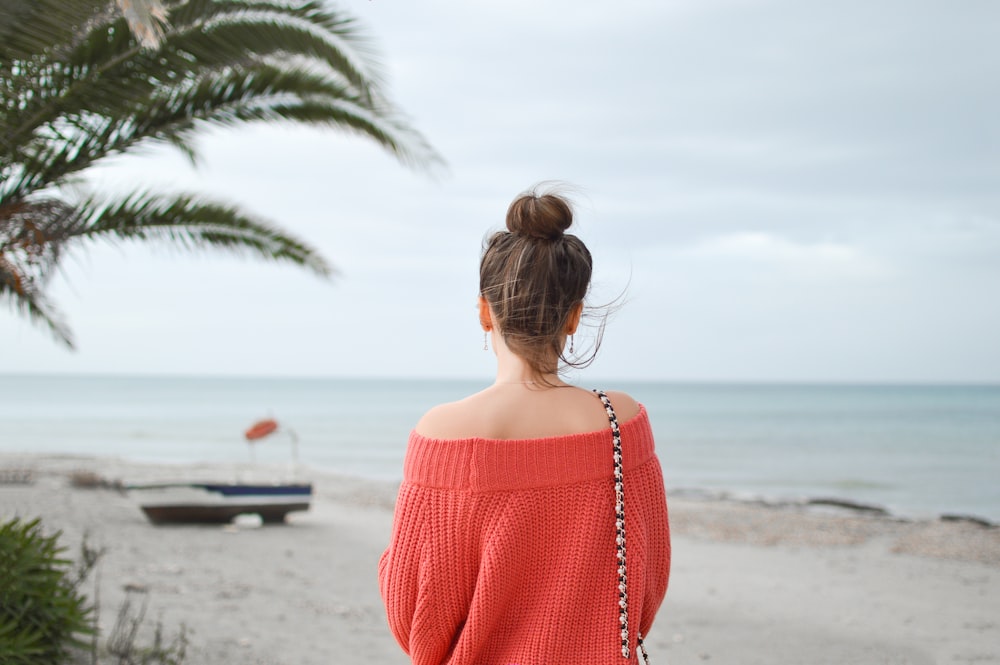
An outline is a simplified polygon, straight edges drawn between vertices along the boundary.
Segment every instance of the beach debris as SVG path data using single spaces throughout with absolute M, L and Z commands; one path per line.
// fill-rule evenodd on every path
M 944 522 L 961 522 L 973 524 L 986 528 L 994 528 L 998 526 L 997 524 L 979 516 L 963 514 L 943 514 L 938 518 Z
M 88 470 L 75 470 L 69 473 L 70 483 L 72 487 L 84 489 L 96 489 L 105 487 L 109 484 L 107 480 L 95 472 Z
M 24 467 L 10 467 L 8 468 L 0 468 L 0 485 L 29 485 L 34 483 L 34 474 L 32 469 Z
M 91 489 L 102 487 L 105 481 L 100 475 L 92 471 L 86 470 L 75 470 L 70 473 L 69 477 L 71 486 L 76 488 Z
M 222 526 L 222 531 L 228 533 L 238 533 L 243 530 L 256 529 L 260 528 L 264 523 L 263 517 L 257 513 L 240 513 L 233 518 L 230 522 Z
M 260 528 L 263 524 L 263 519 L 261 515 L 256 513 L 241 513 L 243 514 L 236 515 L 233 520 L 233 525 L 241 529 L 253 529 Z
M 889 516 L 889 512 L 883 507 L 872 504 L 868 504 L 845 499 L 819 497 L 806 500 L 806 504 L 810 506 L 826 506 L 846 509 L 852 511 L 881 516 Z
M 124 486 L 121 480 L 110 480 L 91 470 L 79 469 L 69 473 L 70 485 L 75 488 L 82 489 L 110 489 L 123 492 Z

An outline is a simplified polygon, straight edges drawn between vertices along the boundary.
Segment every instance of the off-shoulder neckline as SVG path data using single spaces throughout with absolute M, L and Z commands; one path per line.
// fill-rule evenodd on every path
M 610 433 L 610 426 L 596 430 L 538 437 L 516 438 L 499 438 L 476 436 L 454 437 L 435 437 L 422 434 L 413 428 L 409 436 L 427 442 L 452 443 L 486 442 L 507 443 L 540 442 L 580 438 L 585 439 Z M 629 427 L 643 418 L 648 418 L 645 406 L 639 402 L 639 409 L 637 413 L 627 420 L 618 422 L 621 428 Z

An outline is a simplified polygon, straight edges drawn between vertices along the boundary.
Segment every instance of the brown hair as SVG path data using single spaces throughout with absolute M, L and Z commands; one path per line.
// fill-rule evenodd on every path
M 583 367 L 593 361 L 601 335 L 587 359 L 571 361 L 563 353 L 566 326 L 574 307 L 582 303 L 589 289 L 592 271 L 592 257 L 584 243 L 577 236 L 564 233 L 572 225 L 573 213 L 570 201 L 554 189 L 543 193 L 531 190 L 516 198 L 509 207 L 506 219 L 507 230 L 494 233 L 485 242 L 480 267 L 480 293 L 490 305 L 498 329 L 508 347 L 525 361 L 539 375 L 557 371 L 559 360 L 571 367 Z

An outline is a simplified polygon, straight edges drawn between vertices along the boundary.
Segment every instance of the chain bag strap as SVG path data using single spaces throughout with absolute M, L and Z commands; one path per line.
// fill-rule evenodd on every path
M 617 417 L 609 399 L 604 391 L 594 390 L 604 405 L 609 421 L 612 433 L 615 489 L 615 513 L 617 564 L 619 600 L 619 618 L 622 656 L 626 659 L 630 659 L 630 647 L 628 616 L 627 566 L 624 480 L 623 472 L 621 438 Z M 649 658 L 644 646 L 643 636 L 640 631 L 637 636 L 637 647 L 645 663 L 649 665 Z

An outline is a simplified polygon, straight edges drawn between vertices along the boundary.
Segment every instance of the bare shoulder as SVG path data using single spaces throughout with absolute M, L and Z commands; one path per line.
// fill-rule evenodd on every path
M 640 410 L 640 406 L 638 402 L 627 393 L 619 391 L 605 391 L 614 409 L 619 422 L 624 422 L 636 416 Z
M 452 428 L 454 420 L 454 415 L 456 411 L 455 403 L 444 403 L 436 406 L 427 411 L 419 420 L 414 429 L 423 436 L 431 438 L 442 438 L 446 437 L 445 432 Z
M 494 386 L 458 401 L 438 405 L 426 412 L 416 425 L 414 430 L 421 436 L 432 439 L 453 440 L 474 438 L 497 439 L 525 439 L 591 432 L 607 427 L 607 418 L 592 392 L 578 388 L 535 391 L 504 386 Z M 622 391 L 608 391 L 608 396 L 615 410 L 618 420 L 623 423 L 639 414 L 640 406 L 632 397 Z
M 438 405 L 430 409 L 423 415 L 414 428 L 416 432 L 425 437 L 445 439 L 464 438 L 471 431 L 475 411 L 470 403 L 475 401 L 476 396 L 474 395 L 462 400 Z

